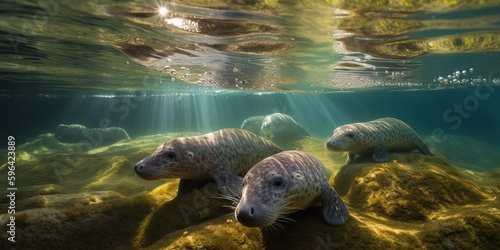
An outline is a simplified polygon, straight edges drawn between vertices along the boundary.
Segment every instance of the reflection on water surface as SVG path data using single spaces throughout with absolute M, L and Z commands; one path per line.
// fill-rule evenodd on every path
M 500 5 L 497 1 L 454 3 L 438 1 L 400 1 L 387 4 L 376 4 L 366 1 L 295 1 L 283 3 L 278 1 L 172 1 L 159 4 L 146 1 L 123 2 L 73 1 L 38 3 L 12 1 L 6 5 L 5 13 L 0 20 L 2 31 L 9 41 L 2 44 L 1 71 L 5 89 L 9 91 L 37 89 L 45 91 L 63 90 L 119 92 L 123 91 L 176 90 L 197 90 L 198 86 L 221 87 L 230 89 L 298 91 L 312 93 L 358 88 L 390 87 L 395 88 L 408 87 L 420 89 L 451 87 L 432 80 L 448 71 L 473 66 L 485 77 L 492 72 L 491 61 L 498 61 Z M 442 61 L 458 61 L 460 63 L 451 67 Z

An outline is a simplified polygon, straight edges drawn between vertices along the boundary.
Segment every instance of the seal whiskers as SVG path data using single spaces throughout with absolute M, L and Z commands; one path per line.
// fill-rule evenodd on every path
M 229 196 L 230 195 L 219 194 L 219 195 L 214 198 L 222 199 L 226 200 L 231 201 L 231 205 L 223 205 L 223 207 L 229 208 L 233 211 L 235 210 L 238 203 L 240 199 L 235 197 Z M 232 213 L 233 215 L 235 214 L 233 213 Z

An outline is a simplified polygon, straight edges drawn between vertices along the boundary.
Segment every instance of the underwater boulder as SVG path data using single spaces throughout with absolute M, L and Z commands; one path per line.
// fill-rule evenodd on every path
M 179 181 L 175 180 L 160 186 L 148 193 L 148 198 L 154 201 L 156 208 L 144 220 L 136 235 L 135 248 L 141 248 L 148 247 L 168 235 L 191 226 L 213 220 L 220 217 L 227 217 L 227 215 L 232 215 L 232 210 L 226 207 L 231 206 L 231 201 L 226 199 L 222 198 L 214 181 L 209 180 L 196 182 L 191 188 L 179 194 L 177 191 Z
M 59 185 L 53 184 L 41 184 L 43 185 L 24 186 L 16 191 L 16 200 L 21 200 L 29 198 L 40 195 L 62 194 L 66 193 L 66 191 L 64 187 Z M 7 191 L 2 190 L 1 192 L 0 190 L 0 204 L 4 203 L 8 203 L 9 199 L 7 196 L 9 193 L 8 189 Z
M 37 208 L 56 207 L 66 207 L 64 208 L 86 205 L 92 204 L 115 199 L 124 198 L 125 196 L 116 192 L 112 191 L 98 191 L 94 192 L 77 193 L 69 194 L 61 194 L 39 195 L 35 196 L 25 199 L 19 200 L 17 208 L 19 210 L 24 210 Z
M 92 202 L 68 207 L 64 206 L 46 207 L 16 211 L 16 249 L 132 249 L 137 230 L 143 220 L 152 210 L 155 206 L 147 196 L 140 195 L 133 198 L 118 197 L 114 199 L 105 199 L 100 202 Z M 7 226 L 8 214 L 0 214 L 0 232 L 7 232 Z M 0 233 L 0 244 L 3 246 L 11 243 Z
M 139 137 L 132 140 L 75 154 L 71 151 L 54 153 L 42 143 L 26 144 L 19 147 L 18 154 L 25 158 L 16 165 L 19 188 L 16 192 L 16 249 L 269 249 L 471 249 L 499 249 L 500 229 L 499 192 L 500 169 L 478 172 L 454 167 L 438 157 L 432 157 L 419 154 L 391 154 L 392 161 L 385 163 L 374 163 L 369 157 L 356 159 L 344 166 L 345 154 L 324 151 L 323 140 L 311 136 L 288 144 L 288 148 L 297 148 L 317 156 L 333 174 L 329 180 L 348 205 L 351 217 L 345 225 L 333 226 L 326 224 L 321 217 L 321 207 L 315 207 L 287 215 L 291 220 L 273 229 L 246 228 L 234 219 L 234 202 L 221 198 L 213 181 L 200 181 L 179 196 L 177 191 L 179 180 L 140 182 L 130 165 L 144 157 L 166 140 L 193 134 L 167 134 Z M 0 207 L 4 214 L 0 214 L 0 246 L 7 246 L 8 204 L 4 198 Z M 43 141 L 53 142 L 56 138 L 44 136 Z M 55 147 L 72 144 L 57 143 Z M 54 168 L 54 161 L 66 166 L 58 165 Z M 24 152 L 31 152 L 31 158 Z
M 385 218 L 402 221 L 426 221 L 432 213 L 455 206 L 477 204 L 493 197 L 489 191 L 470 181 L 464 173 L 439 158 L 415 153 L 408 154 L 391 154 L 392 162 L 382 163 L 373 163 L 366 156 L 342 167 L 339 171 L 330 181 L 349 206 Z
M 500 214 L 498 201 L 492 206 L 488 204 L 469 207 L 462 207 L 438 214 L 431 220 L 423 226 L 422 230 L 416 236 L 422 240 L 423 244 L 429 249 L 500 249 L 500 229 Z

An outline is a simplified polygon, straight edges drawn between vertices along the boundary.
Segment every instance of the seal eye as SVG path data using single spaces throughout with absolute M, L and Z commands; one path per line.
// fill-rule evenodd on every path
M 353 138 L 354 137 L 354 133 L 351 132 L 346 135 L 350 138 Z
M 175 158 L 176 154 L 174 152 L 170 151 L 166 153 L 166 156 L 169 158 Z
M 281 187 L 283 184 L 283 179 L 281 177 L 278 177 L 274 178 L 272 182 L 275 187 Z

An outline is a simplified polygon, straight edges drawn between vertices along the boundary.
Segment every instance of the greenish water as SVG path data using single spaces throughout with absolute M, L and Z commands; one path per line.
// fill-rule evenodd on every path
M 316 154 L 336 172 L 343 163 L 344 156 L 325 151 L 323 144 L 335 128 L 343 124 L 367 121 L 383 117 L 393 117 L 403 120 L 415 129 L 437 157 L 464 171 L 457 179 L 481 176 L 490 190 L 494 190 L 500 166 L 500 1 L 464 1 L 457 3 L 442 1 L 209 1 L 55 1 L 8 1 L 0 3 L 0 118 L 0 138 L 15 137 L 19 150 L 18 171 L 25 190 L 35 190 L 40 185 L 58 185 L 53 194 L 111 190 L 133 198 L 143 191 L 156 195 L 152 190 L 164 182 L 145 183 L 132 172 L 134 163 L 149 154 L 165 138 L 210 132 L 225 128 L 239 128 L 246 118 L 280 112 L 291 116 L 314 138 L 298 144 L 299 149 Z M 132 141 L 107 147 L 85 139 L 78 144 L 62 144 L 52 136 L 59 124 L 79 124 L 92 128 L 122 127 L 129 135 Z M 113 238 L 104 245 L 104 249 L 141 248 L 120 238 Z M 134 223 L 130 239 L 144 232 L 151 244 L 162 237 L 143 231 L 142 224 Z M 0 149 L 0 177 L 7 174 L 7 145 Z M 20 246 L 44 248 L 33 239 L 44 239 L 24 235 L 26 240 Z M 498 223 L 497 198 L 491 198 L 496 202 L 489 211 Z M 189 228 L 183 222 L 168 229 L 168 233 Z M 1 249 L 6 241 L 3 228 L 0 234 Z M 22 210 L 38 207 L 24 201 Z M 124 228 L 120 225 L 101 228 L 114 231 Z M 440 247 L 451 249 L 456 245 L 441 243 Z M 360 218 L 367 212 L 357 207 Z M 3 192 L 8 181 L 2 181 L 0 185 Z M 96 229 L 88 225 L 81 227 L 90 231 Z M 8 201 L 0 199 L 3 210 Z M 19 227 L 31 228 L 27 221 Z M 70 235 L 60 238 L 77 240 Z M 73 245 L 61 243 L 62 249 Z M 133 210 L 138 217 L 144 212 Z M 423 242 L 419 246 L 433 248 Z M 84 144 L 86 149 L 78 151 Z
M 366 1 L 338 1 L 331 3 L 320 1 L 267 2 L 251 1 L 175 1 L 160 3 L 145 1 L 84 1 L 53 1 L 46 2 L 8 1 L 3 3 L 1 23 L 2 40 L 0 66 L 2 88 L 7 94 L 26 93 L 57 94 L 64 90 L 89 93 L 130 93 L 134 91 L 153 91 L 168 92 L 213 90 L 218 88 L 316 93 L 375 88 L 417 89 L 422 90 L 470 85 L 470 80 L 446 85 L 436 81 L 440 76 L 445 78 L 458 70 L 476 69 L 464 78 L 498 78 L 496 63 L 499 59 L 499 30 L 498 1 L 488 1 L 453 4 L 437 1 L 377 4 Z

